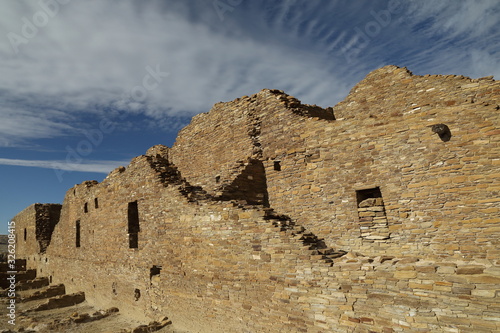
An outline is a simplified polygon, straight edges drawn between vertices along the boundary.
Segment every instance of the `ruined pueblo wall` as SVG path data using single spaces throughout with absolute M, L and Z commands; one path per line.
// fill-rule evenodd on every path
M 355 87 L 349 97 L 334 109 L 338 120 L 327 123 L 321 120 L 307 119 L 292 122 L 291 126 L 284 125 L 281 117 L 268 117 L 270 124 L 264 127 L 261 140 L 267 162 L 266 172 L 271 206 L 279 211 L 293 216 L 333 244 L 345 249 L 376 255 L 388 254 L 421 255 L 427 257 L 485 258 L 499 259 L 498 230 L 499 217 L 500 115 L 498 111 L 500 84 L 492 80 L 477 81 L 451 76 L 413 76 L 404 69 L 389 67 L 376 71 Z M 385 207 L 386 226 L 380 226 L 381 232 L 369 225 L 364 227 L 358 205 L 364 189 L 379 188 Z M 446 123 L 451 133 L 451 139 L 441 138 L 428 126 Z M 281 159 L 281 172 L 272 170 L 272 161 L 277 158 Z
M 36 268 L 35 262 L 40 260 L 50 243 L 53 231 L 55 226 L 58 222 L 60 217 L 61 205 L 57 204 L 41 204 L 37 203 L 29 206 L 13 218 L 15 225 L 17 234 L 16 241 L 16 256 L 20 258 L 27 258 L 31 256 L 29 263 L 32 265 L 27 268 Z
M 374 255 L 400 253 L 408 255 L 467 258 L 498 258 L 498 248 L 498 168 L 500 164 L 498 95 L 500 84 L 490 79 L 478 80 L 454 76 L 414 76 L 404 68 L 389 66 L 373 72 L 353 89 L 348 97 L 334 108 L 335 121 L 324 115 L 309 117 L 302 111 L 310 107 L 298 104 L 294 98 L 278 91 L 264 90 L 258 94 L 227 103 L 226 115 L 234 109 L 245 109 L 254 130 L 242 126 L 238 131 L 255 133 L 252 143 L 264 164 L 270 207 L 296 219 L 332 244 L 344 249 Z M 360 223 L 359 199 L 370 189 L 379 189 L 384 205 L 380 223 Z M 207 165 L 205 160 L 195 158 L 183 168 L 202 175 Z M 190 126 L 181 133 L 197 145 L 204 140 L 198 135 L 200 126 Z M 451 132 L 451 139 L 442 138 L 432 130 L 431 125 L 446 124 Z M 211 117 L 210 112 L 205 118 L 204 129 L 221 128 L 220 118 Z M 203 154 L 217 156 L 219 149 L 206 146 Z M 184 143 L 184 150 L 174 144 L 173 151 L 187 154 L 189 146 Z M 227 137 L 222 135 L 220 145 L 226 147 L 232 143 Z M 213 185 L 214 176 L 208 173 L 204 184 Z M 228 179 L 219 180 L 228 183 L 234 180 L 227 174 Z M 218 105 L 217 114 L 222 112 Z M 247 155 L 247 159 L 257 158 Z
M 121 313 L 146 320 L 167 314 L 179 326 L 195 332 L 261 332 L 271 330 L 276 332 L 313 329 L 315 318 L 304 315 L 312 299 L 323 293 L 326 300 L 345 303 L 345 297 L 332 291 L 341 287 L 327 275 L 332 266 L 295 236 L 280 229 L 279 219 L 268 216 L 266 210 L 251 206 L 241 207 L 232 202 L 218 202 L 184 182 L 177 171 L 164 157 L 165 150 L 157 147 L 149 151 L 147 156 L 136 157 L 127 168 L 118 168 L 101 183 L 85 182 L 69 190 L 66 196 L 60 221 L 56 227 L 53 240 L 47 253 L 48 262 L 38 263 L 38 268 L 55 283 L 64 283 L 68 292 L 84 291 L 88 301 L 99 307 L 119 306 Z M 129 204 L 137 202 L 139 222 L 137 247 L 131 248 L 129 226 Z M 301 284 L 303 289 L 300 302 L 290 301 L 291 295 Z M 322 281 L 318 284 L 312 271 L 322 274 Z M 341 315 L 335 306 L 336 318 Z M 333 290 L 323 283 L 331 283 Z
M 415 76 L 401 68 L 388 66 L 371 73 L 333 110 L 306 105 L 278 90 L 268 90 L 227 103 L 217 104 L 211 112 L 195 117 L 190 125 L 183 129 L 172 149 L 156 145 L 125 168 L 117 168 L 102 182 L 85 182 L 69 190 L 44 260 L 31 260 L 41 274 L 51 276 L 54 283 L 65 283 L 68 292 L 84 291 L 89 302 L 104 308 L 117 305 L 122 313 L 153 320 L 167 314 L 177 327 L 196 332 L 429 332 L 453 331 L 490 332 L 500 331 L 498 302 L 500 279 L 498 196 L 499 135 L 498 102 L 500 85 L 491 79 L 477 80 L 452 76 Z M 445 124 L 451 133 L 442 128 L 436 124 Z
M 32 204 L 19 213 L 12 219 L 15 223 L 16 229 L 16 257 L 20 258 L 33 259 L 33 256 L 40 253 L 40 251 L 36 237 L 36 217 L 35 204 Z M 30 261 L 27 262 L 29 265 Z
M 170 152 L 169 156 L 172 161 L 182 172 L 184 176 L 195 186 L 203 186 L 206 191 L 212 194 L 223 194 L 219 191 L 222 184 L 228 184 L 227 180 L 232 180 L 244 169 L 246 160 L 256 153 L 253 148 L 252 135 L 253 126 L 252 119 L 248 117 L 248 109 L 236 107 L 231 108 L 231 112 L 227 112 L 227 103 L 217 103 L 209 113 L 204 113 L 194 116 L 188 128 L 182 129 L 177 137 L 176 144 Z

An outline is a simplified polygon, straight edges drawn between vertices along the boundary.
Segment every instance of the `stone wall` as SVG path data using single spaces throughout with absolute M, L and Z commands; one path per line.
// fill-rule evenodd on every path
M 189 181 L 202 185 L 206 189 L 223 189 L 237 177 L 250 159 L 259 159 L 264 163 L 269 205 L 279 212 L 294 217 L 329 242 L 347 250 L 360 251 L 372 255 L 383 255 L 402 250 L 407 255 L 443 256 L 496 258 L 499 253 L 496 247 L 497 204 L 499 152 L 498 137 L 498 99 L 499 83 L 489 78 L 475 80 L 459 76 L 414 76 L 407 69 L 388 66 L 371 73 L 351 91 L 350 95 L 333 109 L 334 116 L 327 117 L 328 110 L 320 117 L 309 117 L 307 113 L 296 110 L 308 109 L 292 97 L 276 90 L 264 90 L 258 94 L 216 106 L 210 113 L 183 130 L 172 150 L 173 160 L 189 157 L 180 169 Z M 384 200 L 389 238 L 379 240 L 362 237 L 357 209 L 356 192 L 379 187 Z M 216 168 L 209 164 L 221 154 L 220 147 L 230 147 L 237 142 L 237 164 L 230 172 L 227 164 L 222 163 Z M 216 144 L 202 145 L 203 139 L 213 127 L 223 132 Z M 432 125 L 445 124 L 452 136 L 446 141 L 434 132 Z M 250 133 L 251 140 L 235 140 L 226 135 L 236 126 L 241 133 Z M 234 109 L 246 120 L 237 123 L 221 118 L 220 114 L 231 114 Z M 195 145 L 204 151 L 193 160 L 188 148 Z M 187 137 L 192 146 L 184 144 Z
M 17 237 L 16 238 L 16 255 L 20 258 L 44 254 L 51 241 L 52 234 L 55 226 L 59 221 L 61 208 L 61 204 L 42 204 L 36 203 L 28 207 L 14 217 L 13 220 L 16 224 Z
M 194 117 L 189 125 L 180 131 L 175 143 L 171 150 L 169 156 L 174 164 L 183 171 L 183 175 L 195 186 L 203 186 L 206 191 L 213 194 L 222 194 L 223 186 L 231 183 L 242 171 L 249 160 L 256 152 L 252 138 L 253 123 L 245 106 L 240 106 L 234 102 L 228 102 L 232 105 L 228 107 L 225 102 L 216 104 L 210 112 L 200 114 Z M 223 142 L 225 147 L 221 146 Z
M 88 302 L 105 309 L 117 305 L 122 313 L 146 320 L 169 316 L 177 328 L 195 332 L 493 332 L 500 330 L 498 298 L 500 281 L 499 222 L 499 83 L 488 78 L 480 80 L 450 76 L 414 76 L 405 69 L 389 66 L 370 73 L 343 102 L 328 110 L 303 104 L 279 90 L 267 90 L 226 103 L 217 103 L 209 113 L 197 116 L 180 134 L 173 148 L 157 146 L 109 174 L 103 182 L 87 181 L 67 191 L 60 216 L 45 254 L 26 245 L 24 253 L 40 275 L 49 276 L 54 283 L 65 283 L 68 292 L 84 291 Z M 16 219 L 18 233 L 38 224 L 31 206 Z
M 299 117 L 278 107 L 275 113 L 262 113 L 262 133 L 260 137 L 266 169 L 270 206 L 281 213 L 294 217 L 332 245 L 373 256 L 397 253 L 435 257 L 480 258 L 496 259 L 499 255 L 497 243 L 498 233 L 498 168 L 500 164 L 498 96 L 500 85 L 497 81 L 437 76 L 420 77 L 409 74 L 406 70 L 390 66 L 376 71 L 355 87 L 347 99 L 334 108 L 337 120 L 333 121 Z M 379 188 L 384 201 L 390 239 L 369 241 L 361 236 L 357 206 L 357 191 Z M 450 141 L 444 141 L 428 127 L 436 124 L 447 124 L 452 134 Z M 276 159 L 280 161 L 281 171 L 273 170 Z M 262 98 L 273 99 L 272 94 L 262 91 Z M 367 107 L 353 108 L 358 103 Z M 471 103 L 472 93 L 475 102 Z

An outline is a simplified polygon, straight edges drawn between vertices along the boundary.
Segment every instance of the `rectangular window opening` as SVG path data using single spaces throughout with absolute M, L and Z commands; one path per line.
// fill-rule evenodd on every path
M 27 230 L 28 229 L 24 228 L 24 241 L 27 241 Z
M 99 207 L 98 198 L 95 198 L 94 201 L 95 208 L 98 209 Z
M 274 164 L 274 170 L 277 171 L 281 171 L 281 162 L 279 161 L 274 161 L 273 166 Z
M 85 203 L 84 206 L 84 213 L 88 213 L 88 203 Z
M 140 230 L 138 208 L 137 201 L 133 201 L 135 202 L 130 202 L 128 205 L 128 226 L 129 244 L 129 248 L 138 248 L 138 234 Z
M 388 227 L 388 220 L 387 220 L 385 208 L 381 192 L 379 187 L 378 187 L 356 191 L 357 208 L 361 234 L 361 237 L 365 240 L 372 242 L 384 242 L 391 237 Z
M 361 203 L 367 199 L 376 198 L 382 198 L 382 195 L 379 187 L 375 187 L 375 188 L 360 190 L 356 191 L 356 195 L 358 207 Z
M 80 239 L 81 229 L 80 220 L 77 220 L 75 226 L 75 244 L 77 248 L 79 248 L 81 244 L 80 243 Z

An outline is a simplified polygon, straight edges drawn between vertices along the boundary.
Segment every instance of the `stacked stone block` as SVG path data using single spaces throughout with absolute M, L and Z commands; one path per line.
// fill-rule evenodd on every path
M 367 240 L 377 241 L 386 240 L 391 236 L 388 227 L 388 223 L 382 198 L 369 198 L 362 201 L 358 204 L 358 214 L 361 233 L 361 237 Z

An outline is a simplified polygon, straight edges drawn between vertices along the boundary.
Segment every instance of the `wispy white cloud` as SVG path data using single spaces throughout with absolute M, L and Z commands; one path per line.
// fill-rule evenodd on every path
M 14 159 L 0 158 L 0 165 L 20 166 L 50 169 L 60 170 L 64 171 L 83 172 L 108 173 L 119 166 L 129 165 L 129 161 L 91 161 L 91 160 L 80 163 L 70 163 L 66 161 L 33 160 L 26 160 Z
M 378 22 L 374 14 L 387 10 L 387 3 L 368 1 L 343 2 L 331 1 L 244 1 L 221 19 L 210 1 L 196 0 L 187 1 L 172 0 L 143 2 L 127 1 L 72 1 L 59 7 L 58 12 L 25 43 L 18 44 L 19 53 L 14 53 L 8 34 L 23 35 L 23 26 L 42 10 L 38 2 L 0 2 L 0 118 L 5 119 L 0 126 L 0 146 L 14 145 L 27 140 L 72 135 L 81 124 L 81 116 L 114 117 L 119 113 L 147 117 L 153 123 L 168 127 L 165 116 L 188 117 L 207 110 L 216 102 L 229 100 L 267 88 L 283 89 L 306 103 L 332 106 L 343 98 L 352 86 L 371 70 L 386 64 L 405 66 L 418 73 L 453 73 L 473 76 L 500 75 L 498 16 L 500 9 L 498 0 L 463 1 L 401 2 L 401 11 L 391 16 L 390 24 L 382 27 L 348 62 L 342 50 L 359 46 L 359 31 L 364 31 L 370 22 Z M 148 67 L 168 74 L 155 81 Z M 130 97 L 140 92 L 144 93 L 139 99 Z M 154 88 L 145 90 L 145 82 Z
M 412 42 L 416 44 L 419 50 L 408 59 L 410 63 L 417 62 L 420 70 L 427 68 L 429 73 L 444 73 L 462 74 L 473 77 L 479 77 L 493 74 L 498 80 L 500 76 L 500 59 L 497 55 L 500 51 L 500 31 L 499 27 L 500 3 L 496 0 L 458 1 L 437 0 L 432 2 L 412 1 L 407 13 L 408 24 L 416 38 Z
M 490 33 L 493 28 L 498 34 L 498 27 L 500 11 L 500 6 L 497 0 L 456 1 L 442 0 L 438 0 L 430 2 L 424 2 L 412 0 L 408 15 L 414 20 L 421 21 L 430 20 L 425 32 L 435 35 L 438 34 L 446 35 L 447 38 L 466 37 L 484 37 L 486 33 Z
M 0 113 L 2 120 L 0 123 L 0 138 L 8 142 L 12 142 L 11 138 L 35 139 L 44 138 L 53 138 L 64 134 L 65 132 L 73 129 L 66 114 L 56 110 L 39 108 L 34 110 L 30 107 L 25 105 L 20 107 L 10 103 L 3 103 Z
M 211 5 L 206 8 L 201 8 L 195 19 L 182 12 L 190 5 L 177 2 L 173 8 L 164 8 L 157 2 L 142 5 L 131 1 L 91 2 L 71 2 L 59 8 L 59 12 L 31 38 L 26 38 L 27 43 L 13 44 L 20 51 L 16 54 L 6 35 L 14 33 L 23 38 L 23 28 L 41 9 L 37 2 L 12 2 L 0 4 L 3 30 L 0 54 L 3 60 L 0 64 L 0 100 L 6 96 L 17 96 L 19 113 L 6 112 L 0 109 L 0 117 L 9 117 L 14 124 L 20 124 L 13 133 L 8 133 L 10 140 L 62 135 L 71 132 L 71 125 L 65 126 L 55 117 L 49 117 L 35 126 L 29 119 L 40 118 L 42 111 L 32 108 L 26 109 L 26 102 L 70 114 L 109 112 L 109 108 L 160 119 L 166 115 L 189 116 L 206 111 L 216 102 L 256 92 L 263 88 L 278 88 L 286 90 L 307 102 L 328 106 L 336 103 L 349 90 L 349 85 L 332 75 L 333 66 L 320 54 L 290 49 L 287 43 L 279 43 L 278 34 L 270 42 L 263 42 L 250 32 L 242 31 L 237 37 L 230 28 L 230 23 L 219 21 Z M 159 82 L 145 78 L 148 74 L 147 66 L 169 74 Z M 144 84 L 144 80 L 155 85 L 155 89 L 147 90 L 144 98 L 131 98 Z M 203 9 L 210 9 L 208 17 L 200 17 Z M 297 25 L 302 17 L 296 12 L 295 18 Z M 28 127 L 36 129 L 29 133 Z M 234 12 L 225 15 L 238 15 Z

